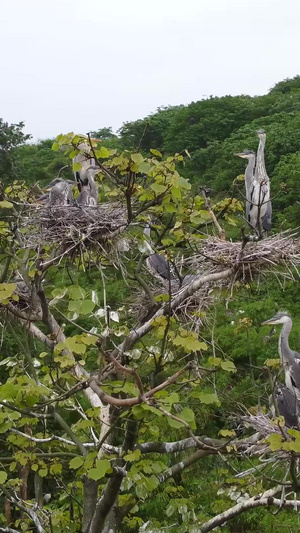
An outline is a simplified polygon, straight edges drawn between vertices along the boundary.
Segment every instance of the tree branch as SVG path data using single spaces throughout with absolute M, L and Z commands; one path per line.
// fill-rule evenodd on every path
M 229 520 L 251 509 L 262 506 L 271 506 L 273 505 L 280 508 L 283 507 L 291 507 L 300 506 L 300 501 L 288 500 L 282 502 L 281 499 L 275 499 L 274 495 L 281 490 L 280 486 L 275 487 L 275 488 L 268 490 L 261 495 L 257 495 L 234 506 L 226 511 L 221 513 L 204 524 L 200 526 L 199 533 L 206 533 L 210 531 L 223 524 Z

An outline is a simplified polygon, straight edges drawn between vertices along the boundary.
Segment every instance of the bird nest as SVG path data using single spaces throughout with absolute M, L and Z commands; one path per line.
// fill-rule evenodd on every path
M 126 219 L 126 212 L 122 205 L 118 203 L 104 203 L 97 206 L 55 206 L 51 207 L 39 206 L 30 207 L 25 215 L 23 214 L 21 225 L 21 229 L 26 246 L 35 248 L 39 244 L 43 245 L 55 243 L 70 245 L 79 244 L 83 242 L 86 246 L 90 244 L 99 243 L 103 243 L 119 235 L 125 228 L 127 224 Z
M 258 242 L 238 242 L 224 241 L 215 237 L 207 238 L 201 242 L 196 253 L 185 261 L 186 266 L 190 269 L 198 273 L 216 273 L 228 268 L 235 268 L 246 278 L 252 279 L 254 276 L 265 271 L 276 270 L 283 265 L 286 275 L 292 279 L 299 274 L 297 269 L 300 265 L 300 239 L 295 237 L 299 235 L 291 231 L 287 231 L 282 233 L 274 235 Z

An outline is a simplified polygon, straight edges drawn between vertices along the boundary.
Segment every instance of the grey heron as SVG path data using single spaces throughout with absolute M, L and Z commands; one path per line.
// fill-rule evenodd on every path
M 80 192 L 78 196 L 76 201 L 78 205 L 82 205 L 97 206 L 98 202 L 98 192 L 97 187 L 94 180 L 95 172 L 96 167 L 92 166 L 86 169 L 84 177 L 80 179 Z
M 300 406 L 299 400 L 295 394 L 290 391 L 287 387 L 282 384 L 278 384 L 275 389 L 274 393 L 279 415 L 283 416 L 285 420 L 285 425 L 292 428 L 293 427 L 298 428 L 299 424 Z M 273 405 L 271 409 L 273 416 L 276 416 L 276 410 Z M 272 395 L 270 399 L 272 402 Z
M 92 150 L 91 146 L 84 140 L 78 144 L 77 149 L 81 151 L 73 158 L 73 164 L 80 164 L 81 168 L 73 173 L 77 182 L 79 193 L 80 193 L 77 199 L 77 205 L 85 205 L 96 206 L 98 202 L 98 193 L 95 181 L 95 174 L 98 169 L 95 165 L 95 160 L 92 154 L 91 155 Z
M 53 206 L 61 206 L 74 205 L 75 200 L 74 199 L 71 189 L 75 182 L 71 180 L 65 180 L 61 178 L 56 178 L 50 182 L 48 186 L 44 187 L 44 190 L 49 191 L 48 205 Z
M 248 222 L 249 222 L 251 226 L 256 227 L 256 223 L 257 217 L 254 221 L 252 214 L 253 207 L 252 198 L 253 200 L 254 185 L 254 176 L 256 160 L 256 156 L 254 152 L 250 150 L 245 150 L 239 153 L 235 153 L 234 155 L 249 160 L 245 172 L 245 179 L 246 201 L 246 218 Z
M 151 231 L 149 223 L 147 223 L 144 230 L 144 235 L 147 236 L 147 240 L 145 243 L 145 251 L 149 254 L 146 261 L 149 270 L 158 275 L 162 278 L 166 280 L 170 280 L 172 276 L 170 271 L 169 264 L 164 255 L 160 254 L 154 252 L 151 245 Z
M 254 182 L 258 184 L 258 188 L 254 193 L 254 203 L 258 206 L 257 221 L 257 229 L 265 236 L 267 231 L 271 230 L 271 223 L 272 209 L 270 197 L 270 181 L 266 170 L 264 154 L 266 139 L 266 132 L 262 129 L 257 132 L 259 140 L 259 144 L 257 153 L 255 173 L 254 174 Z
M 282 327 L 279 339 L 279 353 L 285 376 L 285 384 L 288 389 L 300 399 L 300 354 L 290 348 L 288 340 L 292 325 L 292 318 L 285 312 L 279 312 L 271 318 L 263 322 L 262 325 L 274 325 L 281 324 Z

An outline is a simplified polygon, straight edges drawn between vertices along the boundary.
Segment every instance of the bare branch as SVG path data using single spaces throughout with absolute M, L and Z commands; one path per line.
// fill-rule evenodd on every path
M 32 520 L 36 528 L 38 533 L 46 533 L 46 531 L 43 526 L 40 520 L 40 519 L 34 509 L 27 506 L 22 502 L 18 499 L 14 497 L 1 485 L 1 489 L 2 491 L 10 501 L 22 511 L 26 513 Z
M 269 490 L 268 490 L 262 494 L 254 496 L 234 506 L 226 511 L 221 513 L 204 524 L 200 526 L 199 533 L 206 533 L 210 531 L 223 524 L 229 520 L 251 509 L 262 506 L 275 506 L 280 508 L 283 507 L 291 507 L 300 506 L 300 501 L 290 500 L 281 501 L 281 499 L 275 499 L 274 495 L 280 491 L 282 487 L 278 486 L 274 488 Z

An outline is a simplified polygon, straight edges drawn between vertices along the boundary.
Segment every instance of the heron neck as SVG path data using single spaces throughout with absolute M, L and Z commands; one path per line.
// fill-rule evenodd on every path
M 258 178 L 259 177 L 264 177 L 266 173 L 265 164 L 264 152 L 265 146 L 265 140 L 264 138 L 260 138 L 260 140 L 257 152 L 256 167 L 255 172 Z
M 289 336 L 292 326 L 292 322 L 290 319 L 288 322 L 283 325 L 280 335 L 279 340 L 279 352 L 281 357 L 284 362 L 286 361 L 290 361 L 292 362 L 294 360 L 293 351 L 290 349 L 288 341 Z
M 248 162 L 245 173 L 246 173 L 246 177 L 250 177 L 252 178 L 254 173 L 255 163 L 255 157 L 251 157 L 248 161 Z

